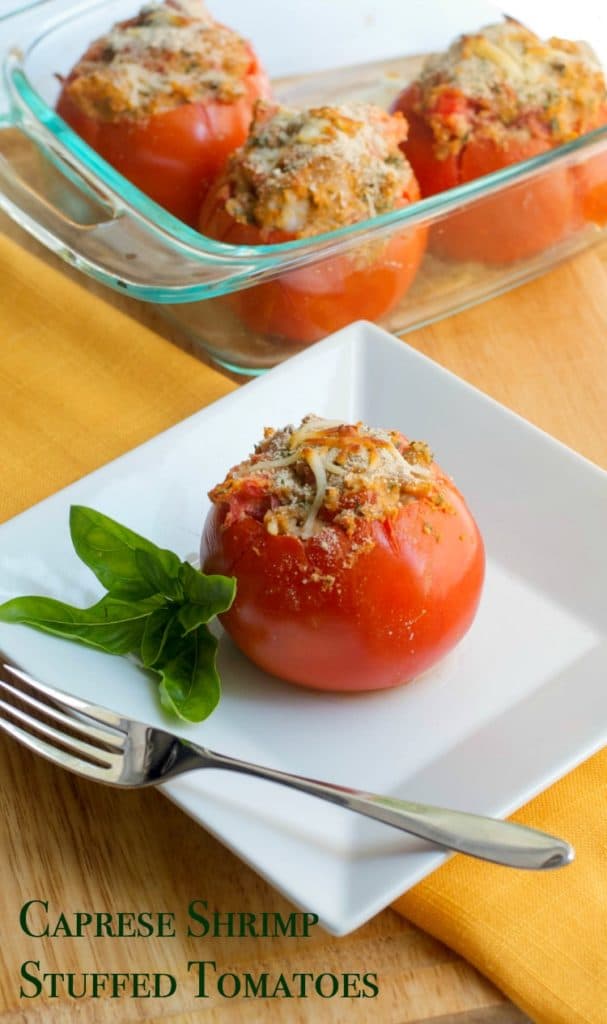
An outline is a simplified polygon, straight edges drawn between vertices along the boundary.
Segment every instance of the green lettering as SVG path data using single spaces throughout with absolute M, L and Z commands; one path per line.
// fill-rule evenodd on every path
M 172 974 L 155 974 L 154 995 L 155 998 L 167 998 L 171 996 L 176 992 L 177 986 L 177 980 Z M 161 992 L 161 979 L 169 979 L 169 990 L 165 992 Z
M 233 998 L 239 994 L 241 987 L 239 976 L 231 972 L 227 972 L 219 976 L 217 980 L 217 986 L 219 994 L 224 998 Z M 225 981 L 230 978 L 233 983 L 233 990 L 231 993 L 226 990 Z
M 377 983 L 377 973 L 368 973 L 363 976 L 362 981 L 365 986 L 370 989 L 370 992 L 363 991 L 362 996 L 364 998 L 375 998 L 379 992 L 379 987 Z
M 149 998 L 151 994 L 148 987 L 149 985 L 149 975 L 140 973 L 133 973 L 132 977 L 133 985 L 132 998 Z
M 175 914 L 171 912 L 160 912 L 158 915 L 158 937 L 175 937 L 176 934 L 174 926 Z
M 20 998 L 34 998 L 40 995 L 42 991 L 42 985 L 39 979 L 33 974 L 28 971 L 29 966 L 34 966 L 38 972 L 40 969 L 40 961 L 26 961 L 21 965 L 20 974 L 21 978 L 27 982 L 31 982 L 34 987 L 34 992 L 29 992 L 25 991 L 22 985 L 20 988 Z
M 299 998 L 307 998 L 308 995 L 307 990 L 307 979 L 313 980 L 315 976 L 311 973 L 307 973 L 299 972 L 292 975 L 293 980 L 300 980 L 299 990 L 297 994 Z
M 106 983 L 110 976 L 108 973 L 94 973 L 90 975 L 92 982 L 91 998 L 99 998 L 101 994 L 105 992 L 106 988 Z
M 274 916 L 275 920 L 275 924 L 274 935 L 282 934 L 284 936 L 296 937 L 297 933 L 297 919 L 299 915 L 296 913 L 292 913 L 284 919 L 280 913 L 276 912 Z
M 53 930 L 49 934 L 53 937 L 73 937 L 73 934 L 68 923 L 65 915 L 61 913 L 58 918 Z
M 137 928 L 136 933 L 137 937 L 146 937 L 154 934 L 154 927 L 153 916 L 151 912 L 142 912 L 137 915 Z
M 345 998 L 360 998 L 361 994 L 358 990 L 358 983 L 360 980 L 360 973 L 345 973 L 342 975 L 343 985 L 343 989 L 342 996 Z
M 135 916 L 133 912 L 119 912 L 117 916 L 117 937 L 137 937 L 137 933 L 133 928 L 133 923 Z
M 201 925 L 201 931 L 193 931 L 188 925 L 187 937 L 203 937 L 209 932 L 209 920 L 198 912 L 198 907 L 201 906 L 206 910 L 208 906 L 207 901 L 201 900 L 194 900 L 190 902 L 188 909 L 188 916 Z
M 213 936 L 220 936 L 224 934 L 228 937 L 234 937 L 234 915 L 231 911 L 223 915 L 217 911 L 213 912 Z M 224 924 L 225 926 L 225 932 L 223 932 Z
M 22 906 L 20 914 L 20 925 L 22 930 L 30 937 L 42 937 L 48 935 L 48 923 L 45 927 L 44 931 L 37 933 L 30 930 L 28 919 L 29 910 L 33 905 L 38 904 L 42 906 L 47 913 L 48 911 L 48 902 L 40 900 L 30 900 Z
M 280 996 L 284 998 L 294 998 L 287 983 L 285 976 L 281 973 L 278 978 L 272 994 L 272 998 L 276 998 Z
M 116 937 L 112 927 L 112 914 L 107 912 L 101 912 L 96 914 L 96 931 L 95 933 L 96 937 Z
M 309 929 L 317 925 L 319 921 L 319 916 L 315 914 L 311 913 L 306 913 L 302 915 L 303 921 L 302 936 L 307 937 L 309 936 Z
M 73 973 L 69 973 L 67 976 L 67 993 L 70 998 L 84 998 L 87 994 L 87 974 L 81 975 L 77 975 Z M 81 981 L 81 989 L 79 992 L 75 983 L 75 978 Z
M 93 915 L 87 912 L 76 912 L 74 916 L 75 917 L 76 929 L 75 935 L 78 937 L 82 937 L 86 928 L 93 922 Z
M 324 973 L 317 976 L 315 980 L 315 989 L 318 995 L 324 998 L 332 998 L 337 994 L 339 987 L 339 981 L 337 977 L 330 973 Z M 324 979 L 329 979 L 330 987 L 330 991 L 324 991 Z
M 198 979 L 198 990 L 196 994 L 196 998 L 207 998 L 206 985 L 206 966 L 209 965 L 216 971 L 216 962 L 212 961 L 189 961 L 187 966 L 188 972 L 193 967 L 197 967 Z
M 48 994 L 49 994 L 51 998 L 57 998 L 59 994 L 57 990 L 58 988 L 58 981 L 64 981 L 66 976 L 62 973 L 45 973 L 42 977 L 43 982 L 50 981 L 49 990 Z
M 126 990 L 127 984 L 130 980 L 130 974 L 126 972 L 117 972 L 112 975 L 112 981 L 111 998 L 120 998 L 121 993 Z
M 264 972 L 256 980 L 251 974 L 245 973 L 244 980 L 245 988 L 243 993 L 245 997 L 253 997 L 268 998 L 267 986 L 268 978 L 268 973 Z
M 244 912 L 240 914 L 240 930 L 239 935 L 242 937 L 246 936 L 257 937 L 255 926 L 256 914 L 248 912 Z

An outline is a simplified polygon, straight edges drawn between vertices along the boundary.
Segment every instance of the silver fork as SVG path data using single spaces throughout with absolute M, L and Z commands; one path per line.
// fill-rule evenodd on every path
M 38 681 L 0 654 L 0 728 L 32 750 L 64 768 L 90 779 L 111 785 L 134 788 L 160 784 L 184 772 L 206 768 L 221 769 L 258 777 L 317 797 L 384 823 L 448 849 L 507 866 L 537 870 L 564 866 L 574 859 L 574 849 L 563 840 L 527 827 L 500 820 L 387 797 L 294 775 L 243 761 L 203 748 L 163 730 L 121 717 L 112 711 L 86 702 Z

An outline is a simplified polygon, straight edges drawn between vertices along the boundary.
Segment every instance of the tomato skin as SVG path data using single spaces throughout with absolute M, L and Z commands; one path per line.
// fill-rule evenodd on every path
M 245 93 L 230 103 L 214 100 L 204 103 L 188 103 L 140 120 L 107 121 L 86 116 L 72 100 L 67 90 L 69 77 L 64 85 L 57 104 L 57 113 L 96 151 L 130 181 L 176 217 L 195 227 L 201 204 L 212 183 L 223 168 L 230 154 L 245 141 L 251 121 L 254 104 L 258 98 L 269 98 L 271 92 L 268 78 L 251 48 L 251 63 L 244 80 Z
M 201 545 L 201 562 L 206 572 L 233 575 L 238 579 L 235 604 L 220 620 L 237 645 L 262 669 L 289 681 L 320 690 L 357 691 L 387 688 L 405 683 L 431 667 L 459 641 L 471 624 L 478 606 L 484 575 L 484 550 L 480 533 L 460 494 L 446 477 L 440 481 L 450 507 L 439 508 L 424 500 L 410 501 L 393 519 L 362 521 L 352 538 L 334 526 L 307 540 L 287 535 L 272 536 L 259 520 L 230 506 L 229 501 L 213 506 L 206 520 Z M 357 557 L 352 557 L 353 545 L 360 546 Z
M 559 167 L 502 192 L 478 201 L 460 213 L 450 213 L 443 222 L 434 225 L 430 234 L 430 249 L 441 257 L 460 261 L 476 260 L 491 264 L 505 264 L 530 257 L 556 244 L 583 225 L 590 218 L 587 197 L 589 190 L 583 167 Z M 434 153 L 434 136 L 427 122 L 418 114 L 419 88 L 415 83 L 403 91 L 391 109 L 403 112 L 409 123 L 409 137 L 402 147 L 414 170 L 424 197 L 476 179 L 554 148 L 549 135 L 536 135 L 523 142 L 513 138 L 501 146 L 491 139 L 470 137 L 459 154 L 440 159 Z M 596 124 L 607 121 L 607 111 L 603 111 Z
M 459 182 L 458 161 L 456 155 L 450 155 L 439 161 L 434 155 L 434 138 L 431 128 L 415 109 L 418 93 L 417 87 L 413 85 L 403 92 L 393 104 L 393 112 L 401 111 L 405 116 L 409 126 L 408 137 L 402 148 L 413 169 L 419 184 L 422 198 L 455 187 Z
M 425 250 L 427 233 L 425 228 L 416 228 L 405 233 L 392 235 L 387 241 L 369 242 L 357 249 L 299 269 L 284 272 L 279 278 L 229 295 L 228 302 L 248 327 L 257 332 L 295 342 L 314 342 L 358 319 L 375 320 L 391 310 L 407 292 L 417 272 Z M 198 224 L 199 230 L 214 239 L 236 245 L 268 245 L 295 240 L 299 236 L 280 230 L 270 230 L 237 222 L 225 208 L 230 186 L 221 181 L 211 191 L 201 209 Z M 414 180 L 402 201 L 403 206 L 419 199 L 419 188 Z
M 582 208 L 582 218 L 585 223 L 591 223 L 603 228 L 607 222 L 607 152 L 602 152 L 588 160 L 587 158 L 573 169 L 576 176 Z
M 504 193 L 485 198 L 462 213 L 451 215 L 443 225 L 436 225 L 432 246 L 438 254 L 459 260 L 473 259 L 492 264 L 504 264 L 531 257 L 557 243 L 577 229 L 580 223 L 575 181 L 570 168 L 559 168 L 510 188 Z M 532 139 L 525 145 L 510 144 L 507 150 L 488 140 L 472 141 L 465 146 L 460 159 L 460 182 L 464 183 L 547 151 L 550 147 L 545 140 Z

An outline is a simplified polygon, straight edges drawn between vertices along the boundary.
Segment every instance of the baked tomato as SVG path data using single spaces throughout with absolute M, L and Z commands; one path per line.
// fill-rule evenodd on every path
M 246 140 L 256 99 L 269 96 L 269 81 L 250 45 L 233 31 L 213 21 L 197 0 L 169 2 L 144 8 L 137 18 L 118 24 L 107 36 L 94 42 L 63 83 L 56 111 L 88 144 L 142 191 L 183 221 L 195 227 L 201 202 L 231 153 Z
M 262 669 L 292 682 L 317 689 L 357 691 L 393 687 L 414 678 L 432 666 L 458 642 L 472 623 L 479 601 L 484 573 L 484 551 L 480 533 L 459 491 L 433 460 L 425 444 L 407 441 L 400 433 L 306 418 L 300 427 L 268 433 L 251 458 L 235 468 L 210 494 L 213 504 L 204 528 L 200 558 L 206 572 L 237 577 L 237 599 L 221 621 L 238 646 Z
M 601 152 L 596 156 L 584 159 L 573 168 L 577 181 L 578 194 L 580 198 L 582 219 L 583 223 L 604 227 L 607 223 L 607 152 Z
M 417 272 L 426 247 L 426 230 L 419 229 L 396 234 L 386 241 L 366 243 L 352 251 L 296 270 L 283 272 L 278 278 L 230 295 L 228 301 L 241 319 L 251 329 L 262 334 L 297 342 L 314 342 L 358 319 L 375 320 L 391 311 L 407 292 Z M 298 239 L 298 234 L 241 224 L 225 210 L 230 188 L 225 183 L 211 193 L 199 219 L 199 231 L 215 239 L 237 245 L 275 244 Z M 408 194 L 399 205 L 405 206 L 419 198 L 419 190 L 412 184 Z
M 446 54 L 430 59 L 418 80 L 402 92 L 393 105 L 393 110 L 403 112 L 409 123 L 409 134 L 403 148 L 417 176 L 423 196 L 436 194 L 538 155 L 607 122 L 607 101 L 604 77 L 595 58 L 583 44 L 554 39 L 545 43 L 518 23 L 510 20 L 457 40 Z M 606 166 L 595 163 L 592 199 L 586 170 L 568 166 L 545 171 L 521 184 L 506 187 L 437 223 L 431 231 L 430 246 L 438 256 L 459 260 L 478 260 L 493 264 L 507 263 L 532 256 L 561 241 L 588 220 L 605 195 L 597 179 Z
M 211 238 L 236 245 L 270 245 L 308 237 L 411 204 L 419 198 L 419 188 L 410 167 L 398 149 L 406 130 L 406 122 L 369 105 L 296 111 L 259 106 L 247 144 L 231 157 L 225 176 L 217 182 L 201 208 L 198 229 Z M 261 334 L 298 342 L 313 342 L 357 319 L 375 320 L 390 311 L 405 295 L 419 267 L 426 245 L 426 229 L 414 228 L 373 242 L 366 242 L 348 252 L 281 274 L 278 278 L 233 294 L 227 300 L 247 326 Z

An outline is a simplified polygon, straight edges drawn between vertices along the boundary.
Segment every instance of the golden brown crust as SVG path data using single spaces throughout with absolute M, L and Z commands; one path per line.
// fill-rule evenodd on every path
M 406 138 L 407 124 L 402 114 L 391 116 L 373 105 L 324 106 L 307 110 L 294 110 L 259 103 L 247 143 L 231 158 L 228 173 L 231 194 L 225 208 L 236 221 L 269 230 L 279 230 L 302 237 L 318 234 L 392 210 L 401 204 L 412 184 L 412 171 L 398 145 Z
M 305 538 L 316 533 L 329 522 L 350 536 L 364 522 L 391 519 L 410 501 L 425 500 L 436 508 L 449 511 L 440 487 L 442 477 L 425 442 L 409 442 L 400 432 L 370 428 L 362 423 L 348 424 L 307 416 L 297 428 L 290 426 L 266 433 L 252 456 L 231 470 L 224 481 L 213 489 L 209 496 L 213 502 L 253 507 L 271 535 L 285 534 Z
M 429 123 L 434 134 L 437 155 L 442 158 L 460 151 L 472 134 L 476 138 L 488 138 L 501 145 L 514 135 L 521 142 L 533 137 L 547 138 L 552 146 L 564 143 L 596 127 L 604 121 L 607 110 L 607 93 L 604 74 L 596 57 L 587 44 L 554 38 L 544 41 L 516 20 L 508 19 L 473 34 L 461 35 L 446 52 L 428 60 L 417 83 L 416 111 Z
M 140 119 L 189 103 L 203 103 L 213 99 L 229 103 L 244 94 L 243 80 L 251 64 L 251 52 L 248 43 L 232 30 L 213 21 L 201 0 L 166 0 L 166 2 L 148 4 L 135 18 L 117 25 L 105 36 L 95 41 L 72 71 L 65 85 L 65 92 L 85 115 L 106 121 Z

